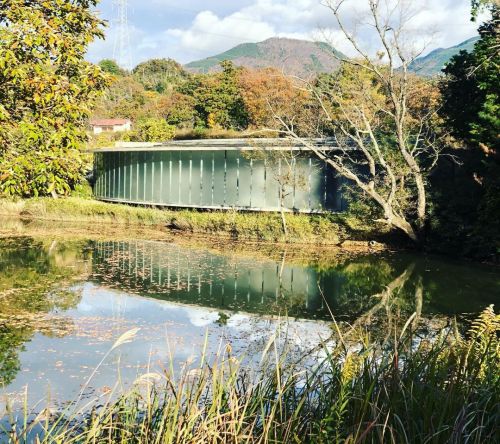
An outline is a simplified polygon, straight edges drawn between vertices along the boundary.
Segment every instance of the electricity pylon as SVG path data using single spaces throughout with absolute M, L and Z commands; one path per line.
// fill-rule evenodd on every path
M 114 44 L 113 55 L 114 60 L 123 68 L 129 70 L 132 66 L 130 47 L 130 33 L 128 23 L 128 0 L 114 0 L 113 3 L 117 13 L 117 18 L 115 24 L 116 28 L 116 32 Z

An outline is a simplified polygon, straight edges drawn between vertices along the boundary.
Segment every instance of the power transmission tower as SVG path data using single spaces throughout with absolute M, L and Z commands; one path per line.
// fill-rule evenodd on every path
M 116 34 L 114 43 L 113 56 L 114 60 L 123 68 L 130 70 L 132 66 L 130 47 L 130 35 L 128 23 L 128 0 L 114 0 L 114 6 L 117 12 L 116 27 Z

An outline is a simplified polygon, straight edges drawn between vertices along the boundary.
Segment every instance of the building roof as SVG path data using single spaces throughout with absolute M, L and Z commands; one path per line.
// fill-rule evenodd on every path
M 131 123 L 130 119 L 94 119 L 90 121 L 90 125 L 93 126 L 106 126 L 123 125 L 129 123 Z
M 243 151 L 264 150 L 268 149 L 275 150 L 293 150 L 308 151 L 307 147 L 298 141 L 287 139 L 263 138 L 257 139 L 207 139 L 185 140 L 176 140 L 160 143 L 132 142 L 117 142 L 114 147 L 102 148 L 95 151 L 105 152 L 110 151 L 114 152 L 139 151 L 174 151 L 178 150 L 195 151 L 221 151 L 230 150 Z M 333 150 L 338 149 L 338 144 L 334 139 L 328 138 L 323 139 L 305 139 L 309 144 L 314 146 L 323 150 Z

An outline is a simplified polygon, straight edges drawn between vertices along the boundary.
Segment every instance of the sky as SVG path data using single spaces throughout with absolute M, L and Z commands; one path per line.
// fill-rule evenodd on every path
M 121 0 L 127 2 L 128 27 L 126 32 L 120 32 L 118 0 L 102 0 L 98 6 L 98 14 L 107 22 L 106 39 L 94 42 L 89 48 L 88 59 L 95 62 L 105 58 L 115 59 L 129 69 L 142 61 L 153 58 L 173 58 L 182 64 L 220 53 L 241 43 L 262 41 L 272 37 L 285 37 L 312 40 L 326 40 L 347 55 L 353 55 L 352 49 L 340 32 L 332 13 L 324 4 L 326 0 Z M 407 38 L 418 51 L 425 47 L 424 54 L 435 48 L 452 46 L 476 35 L 478 24 L 470 21 L 470 0 L 398 0 L 411 9 L 411 18 L 408 23 Z M 345 0 L 340 11 L 347 27 L 356 30 L 356 36 L 366 50 L 374 52 L 380 49 L 369 29 L 365 25 L 367 0 Z M 124 42 L 126 50 L 120 53 L 120 42 Z

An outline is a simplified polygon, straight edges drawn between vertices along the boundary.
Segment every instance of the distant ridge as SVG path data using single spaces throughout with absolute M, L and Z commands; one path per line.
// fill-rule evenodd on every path
M 345 56 L 327 43 L 284 38 L 271 38 L 259 43 L 247 43 L 241 44 L 227 51 L 217 55 L 189 63 L 184 67 L 189 71 L 195 73 L 206 73 L 220 70 L 219 63 L 224 60 L 231 60 L 235 65 L 250 68 L 262 68 L 273 67 L 283 71 L 287 74 L 306 77 L 320 73 L 336 71 L 341 63 L 336 57 L 344 58 Z
M 309 77 L 321 73 L 334 72 L 340 65 L 339 58 L 346 58 L 346 56 L 325 42 L 315 42 L 303 40 L 274 37 L 258 43 L 246 43 L 238 45 L 222 53 L 200 60 L 191 62 L 185 65 L 186 70 L 193 73 L 207 73 L 220 71 L 220 62 L 224 60 L 231 60 L 235 65 L 250 68 L 265 68 L 272 67 L 284 71 L 285 74 L 303 77 Z M 425 56 L 417 58 L 409 67 L 410 71 L 425 77 L 431 77 L 439 75 L 448 61 L 462 50 L 472 51 L 479 38 L 476 36 L 450 48 L 437 48 Z
M 475 43 L 479 40 L 479 37 L 473 37 L 457 45 L 447 48 L 439 48 L 434 50 L 427 55 L 426 56 L 417 58 L 409 67 L 410 71 L 414 72 L 419 75 L 427 77 L 432 77 L 440 74 L 445 65 L 451 58 L 462 50 L 472 51 Z

